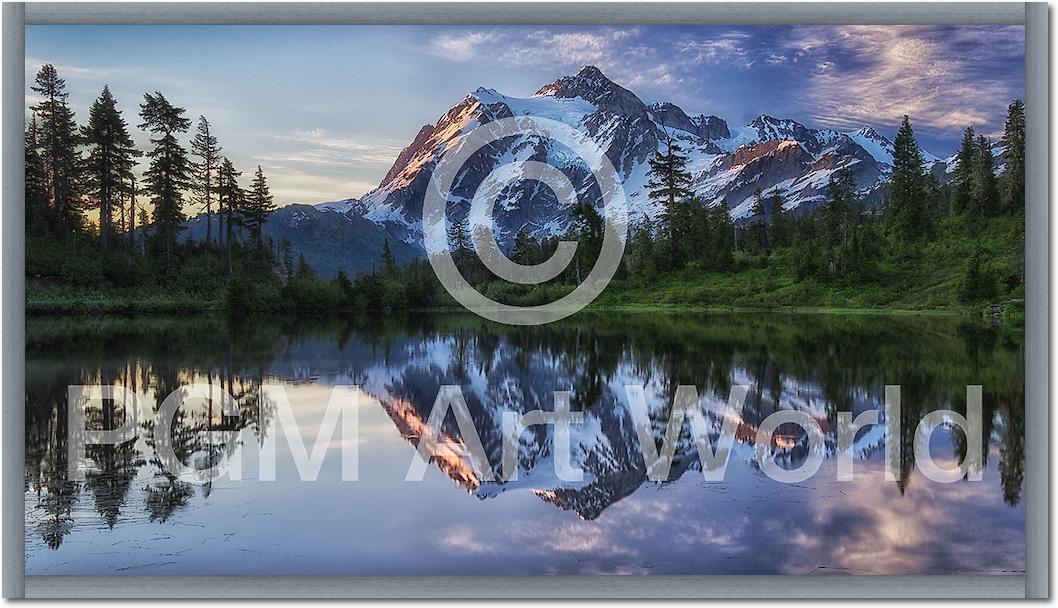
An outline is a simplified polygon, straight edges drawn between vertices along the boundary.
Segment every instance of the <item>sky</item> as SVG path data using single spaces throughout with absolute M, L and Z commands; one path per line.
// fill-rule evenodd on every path
M 225 153 L 244 173 L 245 182 L 259 163 L 265 171 L 278 204 L 322 202 L 360 196 L 377 186 L 401 150 L 425 124 L 431 124 L 469 92 L 483 86 L 514 97 L 528 97 L 541 87 L 590 64 L 647 102 L 672 101 L 691 114 L 716 114 L 727 121 L 733 133 L 760 114 L 793 119 L 808 126 L 855 130 L 867 123 L 892 139 L 903 113 L 910 115 L 922 147 L 941 157 L 952 154 L 966 125 L 995 138 L 1001 134 L 1007 103 L 1024 95 L 1024 29 L 1020 26 L 474 26 L 132 26 L 27 26 L 26 39 L 27 107 L 37 100 L 29 87 L 40 65 L 52 62 L 65 80 L 78 123 L 84 123 L 91 102 L 108 83 L 130 125 L 135 127 L 144 93 L 158 90 L 195 120 L 202 114 L 211 122 Z M 145 150 L 148 136 L 134 128 L 136 142 Z

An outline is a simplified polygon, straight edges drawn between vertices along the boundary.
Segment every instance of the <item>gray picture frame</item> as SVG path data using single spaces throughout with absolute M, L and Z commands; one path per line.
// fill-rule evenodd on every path
M 1047 598 L 1049 594 L 1049 422 L 1050 386 L 1048 349 L 1050 340 L 1049 195 L 1049 5 L 1040 2 L 946 3 L 523 3 L 517 4 L 399 3 L 3 3 L 3 334 L 3 596 L 7 598 L 339 597 L 374 598 L 839 598 Z M 36 24 L 213 24 L 903 24 L 1021 24 L 1025 26 L 1027 154 L 1026 177 L 1026 463 L 1025 467 L 1026 571 L 1023 576 L 761 576 L 359 577 L 25 576 L 24 549 L 24 407 L 25 403 L 24 224 L 23 132 L 25 79 L 24 26 Z

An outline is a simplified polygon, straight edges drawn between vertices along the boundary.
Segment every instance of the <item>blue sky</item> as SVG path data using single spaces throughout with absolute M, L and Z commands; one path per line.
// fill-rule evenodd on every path
M 904 112 L 911 115 L 922 145 L 942 157 L 953 151 L 966 124 L 995 137 L 1001 133 L 1007 103 L 1024 92 L 1024 32 L 1021 26 L 704 26 L 598 27 L 512 26 L 492 27 L 392 26 L 28 26 L 26 38 L 27 88 L 41 63 L 54 63 L 66 81 L 79 123 L 104 84 L 109 84 L 130 124 L 138 124 L 136 113 L 145 92 L 160 91 L 194 118 L 204 114 L 214 126 L 226 154 L 247 174 L 260 163 L 270 178 L 278 202 L 317 202 L 361 195 L 377 185 L 397 155 L 423 125 L 431 122 L 480 85 L 514 96 L 529 96 L 542 86 L 589 63 L 648 102 L 673 101 L 690 113 L 716 114 L 728 121 L 733 131 L 761 113 L 795 119 L 809 126 L 851 130 L 868 123 L 891 138 Z M 147 137 L 137 130 L 137 141 L 145 145 Z

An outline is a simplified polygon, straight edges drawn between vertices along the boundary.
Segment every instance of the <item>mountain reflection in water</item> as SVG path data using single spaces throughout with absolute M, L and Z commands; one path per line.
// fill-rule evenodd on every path
M 234 325 L 220 319 L 37 319 L 27 330 L 26 533 L 28 574 L 494 574 L 593 573 L 687 574 L 840 572 L 882 574 L 959 573 L 1017 573 L 1024 569 L 1022 488 L 1024 419 L 1023 337 L 1020 332 L 948 318 L 757 313 L 693 314 L 582 313 L 569 320 L 538 327 L 506 327 L 461 314 L 306 323 L 276 320 Z M 460 385 L 497 480 L 501 478 L 502 413 L 553 409 L 554 391 L 570 391 L 572 408 L 584 414 L 572 431 L 572 462 L 584 470 L 583 482 L 562 482 L 554 473 L 550 426 L 533 426 L 519 436 L 517 481 L 484 481 L 455 451 L 435 457 L 423 483 L 403 480 L 441 385 Z M 676 386 L 696 385 L 704 407 L 726 404 L 732 385 L 750 386 L 724 482 L 706 483 L 687 428 L 680 439 L 668 482 L 649 482 L 623 387 L 644 385 L 655 437 L 662 439 Z M 358 384 L 360 479 L 342 483 L 337 446 L 329 448 L 318 482 L 300 482 L 284 440 L 276 442 L 273 403 L 262 403 L 261 385 L 283 383 L 308 446 L 314 441 L 332 385 Z M 919 419 L 936 408 L 965 413 L 966 384 L 984 385 L 984 480 L 934 484 L 916 471 L 911 440 Z M 66 481 L 66 391 L 69 384 L 118 384 L 142 400 L 139 436 L 119 446 L 89 446 L 85 481 Z M 782 484 L 765 477 L 752 457 L 757 425 L 770 414 L 783 408 L 805 411 L 823 428 L 826 459 L 817 474 L 802 484 Z M 167 475 L 154 449 L 153 414 L 165 395 L 193 383 L 205 383 L 235 396 L 241 416 L 227 418 L 205 404 L 187 404 L 175 418 L 173 446 L 180 459 L 199 468 L 238 457 L 244 465 L 242 482 L 222 477 L 200 487 Z M 836 481 L 837 412 L 882 409 L 885 384 L 902 385 L 899 481 L 883 482 L 885 436 L 880 426 L 860 430 L 853 445 L 855 480 Z M 777 433 L 776 459 L 790 469 L 807 458 L 804 432 L 792 426 Z M 962 433 L 945 428 L 935 432 L 930 448 L 937 460 L 953 462 L 967 450 Z M 88 428 L 118 428 L 127 412 L 106 400 L 87 411 Z M 280 455 L 276 483 L 257 480 L 258 447 L 273 441 Z M 460 434 L 450 415 L 442 431 L 458 445 Z M 721 420 L 707 417 L 715 442 Z

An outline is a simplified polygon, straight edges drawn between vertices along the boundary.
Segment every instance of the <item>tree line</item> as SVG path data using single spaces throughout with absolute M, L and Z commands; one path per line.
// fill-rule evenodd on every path
M 957 299 L 968 305 L 1023 288 L 1023 261 L 1014 270 L 1004 267 L 1005 276 L 987 260 L 981 244 L 993 222 L 1024 217 L 1024 104 L 1018 99 L 1009 104 L 1000 155 L 995 143 L 967 127 L 951 181 L 941 184 L 925 161 L 908 115 L 904 117 L 894 142 L 892 167 L 880 205 L 870 205 L 848 166 L 831 171 L 823 200 L 814 211 L 788 210 L 779 188 L 756 191 L 749 215 L 736 222 L 726 201 L 710 206 L 693 193 L 687 154 L 671 139 L 649 160 L 649 196 L 661 211 L 652 221 L 649 217 L 631 229 L 623 263 L 616 279 L 651 287 L 660 279 L 707 273 L 733 273 L 761 267 L 777 273 L 787 268 L 795 280 L 819 284 L 859 286 L 892 280 L 897 273 L 918 281 L 928 273 L 930 260 L 921 258 L 953 241 L 973 250 L 958 270 Z M 590 268 L 601 244 L 604 222 L 592 206 L 580 205 L 573 209 L 571 228 L 562 238 L 578 240 L 578 259 L 556 282 L 577 283 L 578 274 Z M 526 264 L 546 261 L 555 248 L 558 238 L 534 239 L 521 231 L 515 238 L 511 258 Z M 457 223 L 449 235 L 454 251 L 470 251 L 466 226 Z M 996 245 L 1008 248 L 1012 258 L 1021 259 L 1022 241 Z M 481 269 L 468 275 L 485 284 L 492 279 Z M 997 177 L 996 158 L 1005 168 Z
M 285 238 L 275 244 L 262 229 L 276 208 L 265 173 L 258 164 L 247 187 L 241 184 L 243 174 L 223 152 L 217 133 L 207 118 L 200 115 L 191 141 L 182 140 L 193 126 L 185 108 L 175 105 L 160 92 L 146 93 L 139 107 L 137 128 L 149 136 L 149 149 L 136 149 L 130 126 L 109 86 L 105 86 L 89 108 L 87 121 L 80 126 L 70 105 L 65 82 L 52 64 L 43 65 L 30 88 L 40 99 L 32 108 L 25 132 L 25 191 L 28 275 L 82 288 L 122 288 L 143 293 L 160 290 L 186 291 L 233 311 L 271 311 L 291 309 L 340 308 L 380 309 L 432 303 L 432 291 L 424 294 L 422 286 L 433 288 L 421 263 L 398 269 L 386 241 L 380 269 L 352 280 L 342 272 L 332 280 L 321 279 Z M 190 209 L 205 216 L 205 240 L 180 239 Z M 137 164 L 144 156 L 148 162 L 142 180 L 137 180 Z M 91 212 L 98 213 L 98 222 L 88 221 Z

